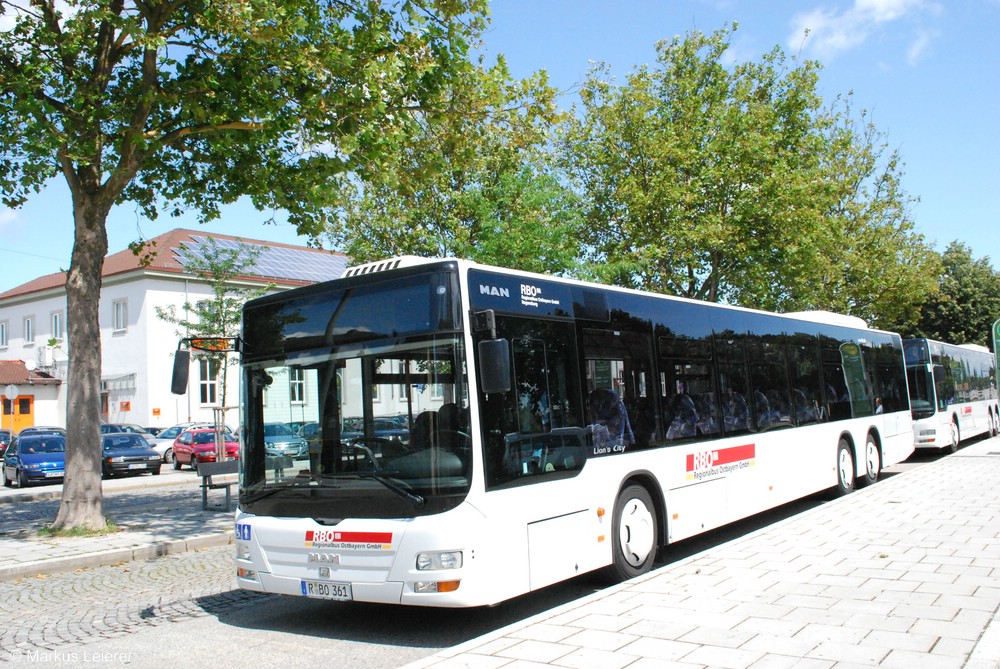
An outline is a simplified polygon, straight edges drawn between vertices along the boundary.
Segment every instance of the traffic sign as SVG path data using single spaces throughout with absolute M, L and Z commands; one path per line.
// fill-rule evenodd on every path
M 4 395 L 7 399 L 12 400 L 16 399 L 19 394 L 19 388 L 15 384 L 10 384 L 4 387 Z

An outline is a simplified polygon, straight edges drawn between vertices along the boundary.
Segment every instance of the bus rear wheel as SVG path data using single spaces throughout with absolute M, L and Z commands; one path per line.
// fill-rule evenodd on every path
M 879 447 L 874 435 L 869 434 L 866 441 L 865 456 L 865 474 L 862 481 L 862 485 L 866 486 L 876 483 L 880 476 L 882 467 Z
M 614 581 L 624 581 L 647 572 L 651 569 L 655 558 L 657 546 L 657 518 L 653 501 L 648 491 L 640 485 L 629 485 L 619 493 L 615 506 L 612 533 L 614 543 L 612 564 L 608 568 L 608 574 Z
M 838 496 L 843 496 L 849 494 L 854 490 L 855 482 L 855 474 L 856 470 L 853 452 L 848 441 L 842 438 L 838 444 L 837 463 L 838 480 L 836 490 Z

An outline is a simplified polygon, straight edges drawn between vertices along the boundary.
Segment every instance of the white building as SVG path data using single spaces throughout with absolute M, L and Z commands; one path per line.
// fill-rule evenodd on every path
M 254 274 L 237 278 L 232 283 L 251 288 L 272 284 L 277 291 L 340 277 L 347 264 L 345 255 L 323 250 L 213 234 L 207 232 L 177 229 L 148 241 L 142 261 L 129 249 L 105 257 L 100 308 L 102 351 L 102 418 L 107 422 L 125 422 L 164 428 L 186 420 L 211 421 L 214 407 L 221 403 L 217 379 L 211 378 L 206 362 L 193 361 L 186 395 L 171 394 L 172 359 L 180 336 L 176 326 L 157 317 L 157 308 L 173 307 L 180 316 L 184 305 L 212 298 L 210 282 L 184 270 L 185 253 L 200 256 L 211 237 L 219 248 L 237 248 L 240 243 L 263 249 L 256 261 Z M 31 424 L 66 425 L 66 379 L 67 361 L 65 272 L 44 276 L 0 294 L 0 361 L 20 361 L 33 369 L 35 378 L 53 378 L 44 388 L 18 384 L 16 407 L 31 407 L 32 417 L 17 417 L 21 427 Z M 230 371 L 226 403 L 233 406 L 239 402 L 238 371 L 234 366 Z M 234 429 L 239 422 L 235 410 L 225 419 Z

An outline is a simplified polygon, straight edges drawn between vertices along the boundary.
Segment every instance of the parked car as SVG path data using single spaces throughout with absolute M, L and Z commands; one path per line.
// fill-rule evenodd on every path
M 65 464 L 65 436 L 55 433 L 43 433 L 24 436 L 19 435 L 8 447 L 3 458 L 2 473 L 4 485 L 8 487 L 15 485 L 25 487 L 33 483 L 61 482 L 64 476 Z
M 264 423 L 265 454 L 273 456 L 285 456 L 297 459 L 308 458 L 309 454 L 308 443 L 306 439 L 297 435 L 284 423 Z
M 150 440 L 151 447 L 159 453 L 163 461 L 168 464 L 174 462 L 173 451 L 173 446 L 176 439 L 185 429 L 200 428 L 214 428 L 214 424 L 206 422 L 184 422 L 162 430 Z M 226 432 L 230 431 L 228 426 L 226 426 Z
M 375 418 L 373 424 L 374 436 L 379 439 L 388 440 L 398 439 L 404 446 L 409 442 L 410 431 L 393 420 L 386 418 Z M 346 442 L 363 438 L 363 421 L 359 419 L 349 419 L 344 422 L 344 428 L 341 435 L 342 440 Z
M 111 433 L 102 435 L 102 476 L 107 477 L 123 475 L 149 473 L 155 475 L 159 475 L 162 462 L 160 454 L 150 448 L 148 442 L 138 433 Z
M 297 430 L 296 434 L 308 440 L 318 438 L 321 436 L 321 430 L 319 422 L 309 422 L 304 424 Z
M 155 437 L 165 428 L 159 427 L 153 427 L 145 426 L 143 429 L 147 432 Z
M 2 456 L 8 446 L 13 438 L 13 434 L 10 430 L 0 429 L 0 456 Z
M 173 445 L 173 468 L 178 471 L 185 463 L 197 472 L 197 463 L 216 462 L 216 432 L 214 428 L 190 428 L 182 431 L 178 436 Z M 226 460 L 233 460 L 238 458 L 239 446 L 234 436 L 226 432 L 225 437 Z

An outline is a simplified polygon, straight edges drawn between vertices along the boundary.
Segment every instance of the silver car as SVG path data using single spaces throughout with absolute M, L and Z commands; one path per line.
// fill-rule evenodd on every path
M 300 459 L 309 457 L 308 442 L 304 438 L 296 434 L 284 423 L 264 423 L 265 451 L 267 455 L 276 456 L 285 456 Z

